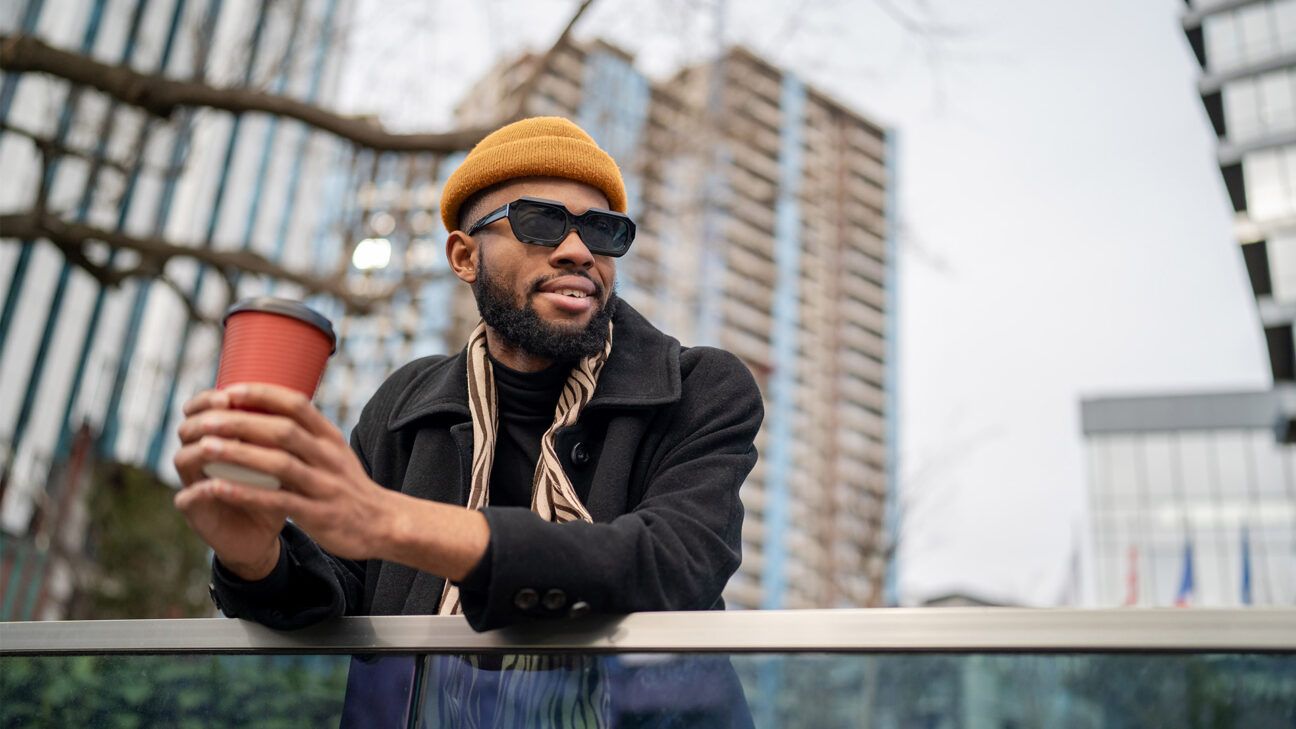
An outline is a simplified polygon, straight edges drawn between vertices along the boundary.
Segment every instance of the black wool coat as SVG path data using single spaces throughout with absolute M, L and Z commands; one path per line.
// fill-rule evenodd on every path
M 504 626 L 520 619 L 645 611 L 723 608 L 721 591 L 740 563 L 742 508 L 738 489 L 757 462 L 754 440 L 764 415 L 761 394 L 749 370 L 731 353 L 708 347 L 686 348 L 654 327 L 623 301 L 614 319 L 614 345 L 594 394 L 577 423 L 556 433 L 556 452 L 594 522 L 548 523 L 526 508 L 490 506 L 483 510 L 490 527 L 488 585 L 482 590 L 463 590 L 460 601 L 471 625 L 479 631 Z M 394 372 L 367 404 L 352 435 L 351 444 L 374 482 L 411 496 L 462 505 L 468 503 L 473 431 L 467 404 L 466 351 L 456 355 L 425 357 Z M 290 522 L 283 531 L 280 563 L 265 581 L 246 583 L 214 564 L 213 596 L 226 615 L 251 619 L 276 628 L 298 628 L 340 615 L 434 614 L 443 588 L 444 578 L 392 562 L 343 560 L 328 554 Z

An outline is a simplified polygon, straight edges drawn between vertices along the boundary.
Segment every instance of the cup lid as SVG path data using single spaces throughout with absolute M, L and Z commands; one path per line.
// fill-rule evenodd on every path
M 237 302 L 228 309 L 222 321 L 223 326 L 233 314 L 245 312 L 255 312 L 270 313 L 294 318 L 317 327 L 328 337 L 331 343 L 331 354 L 336 352 L 337 339 L 330 320 L 299 301 L 267 296 L 245 298 Z

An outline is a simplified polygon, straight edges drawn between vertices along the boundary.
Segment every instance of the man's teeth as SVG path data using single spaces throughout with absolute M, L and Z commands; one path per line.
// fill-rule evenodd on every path
M 567 289 L 557 290 L 555 293 L 566 296 L 577 298 L 586 298 L 587 295 L 582 291 Z

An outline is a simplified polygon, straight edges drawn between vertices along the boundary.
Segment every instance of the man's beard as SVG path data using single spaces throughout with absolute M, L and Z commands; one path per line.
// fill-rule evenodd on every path
M 577 332 L 556 326 L 541 319 L 533 306 L 530 298 L 544 280 L 533 283 L 522 306 L 516 305 L 514 292 L 489 275 L 484 265 L 484 257 L 479 257 L 477 279 L 472 288 L 481 317 L 504 341 L 533 355 L 556 361 L 575 361 L 601 352 L 607 340 L 608 324 L 615 312 L 619 299 L 614 291 L 610 293 L 606 302 L 601 304 L 596 303 L 597 309 L 585 327 Z M 598 298 L 604 289 L 595 282 L 596 291 L 593 298 Z

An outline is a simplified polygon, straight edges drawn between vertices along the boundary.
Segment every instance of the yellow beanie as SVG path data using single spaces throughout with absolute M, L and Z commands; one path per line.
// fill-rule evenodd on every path
M 624 182 L 616 162 L 579 126 L 562 117 L 533 117 L 509 124 L 489 134 L 474 147 L 446 182 L 441 199 L 441 216 L 447 231 L 457 230 L 460 207 L 472 194 L 504 181 L 524 177 L 559 177 L 588 184 L 602 191 L 614 211 L 625 212 L 626 196 Z

